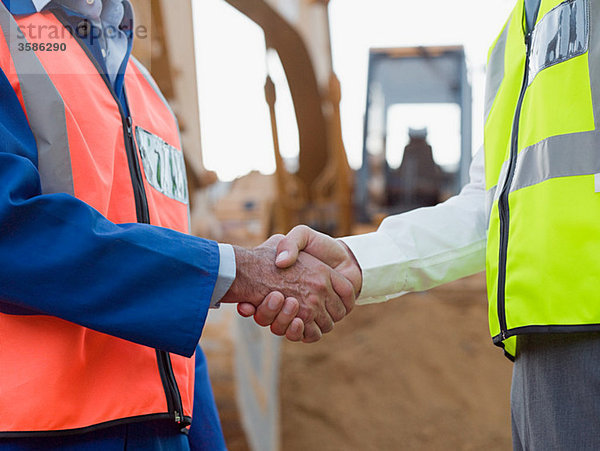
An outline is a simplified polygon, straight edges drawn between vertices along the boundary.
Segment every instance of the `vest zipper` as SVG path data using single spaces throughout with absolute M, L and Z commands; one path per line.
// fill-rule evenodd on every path
M 175 379 L 170 357 L 168 353 L 157 349 L 156 352 L 159 370 L 166 396 L 168 409 L 176 424 L 183 425 L 184 422 L 182 402 L 179 390 Z
M 131 116 L 126 116 L 119 102 L 118 104 L 124 127 L 123 127 L 126 132 L 125 146 L 132 184 L 136 209 L 136 216 L 139 223 L 150 224 L 150 218 L 148 204 L 142 177 L 142 173 L 135 148 L 135 143 L 133 133 L 133 122 Z M 126 96 L 124 101 L 128 104 Z M 115 100 L 118 101 L 115 94 Z
M 524 97 L 528 84 L 530 51 L 531 49 L 531 31 L 525 35 L 526 55 L 524 75 L 513 121 L 508 171 L 504 183 L 498 202 L 500 227 L 499 250 L 498 284 L 497 297 L 497 306 L 500 328 L 500 335 L 502 340 L 508 339 L 507 323 L 505 305 L 506 271 L 507 267 L 507 251 L 508 245 L 510 216 L 508 199 L 510 188 L 514 175 L 518 153 L 518 136 L 521 111 Z
M 133 132 L 133 122 L 130 114 L 126 115 L 112 84 L 87 46 L 73 31 L 71 27 L 62 15 L 59 10 L 54 10 L 54 15 L 71 34 L 94 65 L 114 99 L 121 115 L 124 134 L 124 141 L 134 196 L 137 221 L 141 223 L 150 224 L 149 208 L 143 181 L 142 171 L 138 160 Z M 189 425 L 189 421 L 184 419 L 182 401 L 173 370 L 170 357 L 167 352 L 156 349 L 158 367 L 167 403 L 168 411 L 175 423 L 181 426 Z M 129 112 L 130 110 L 124 86 L 124 98 Z
M 148 205 L 143 182 L 141 170 L 137 156 L 132 126 L 133 122 L 131 116 L 127 116 L 125 122 L 127 134 L 126 144 L 128 160 L 129 164 L 136 203 L 136 209 L 139 213 L 137 222 L 149 224 L 150 222 Z M 172 367 L 170 356 L 167 352 L 156 349 L 157 362 L 169 413 L 177 424 L 181 425 L 183 422 L 183 408 L 180 394 Z M 125 101 L 129 111 L 129 107 L 126 94 L 125 95 Z M 122 117 L 125 117 L 121 108 Z M 142 207 L 138 211 L 138 205 Z

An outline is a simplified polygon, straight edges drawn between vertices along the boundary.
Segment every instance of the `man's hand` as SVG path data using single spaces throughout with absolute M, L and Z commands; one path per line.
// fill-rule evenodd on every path
M 286 317 L 280 320 L 276 310 L 267 311 L 270 299 L 274 304 L 281 303 L 285 294 L 284 303 L 292 304 L 295 299 L 299 304 L 297 316 L 304 322 L 304 342 L 314 342 L 321 338 L 322 334 L 333 329 L 334 322 L 341 320 L 354 306 L 355 289 L 349 280 L 318 259 L 306 253 L 297 254 L 296 264 L 286 268 L 279 268 L 275 265 L 276 245 L 282 236 L 275 236 L 259 247 L 249 250 L 234 246 L 236 258 L 236 279 L 220 302 L 246 302 L 237 308 L 243 316 L 250 316 L 252 308 L 256 308 L 257 322 L 265 318 L 264 325 L 271 317 L 277 323 L 271 330 L 281 333 L 286 323 Z M 298 323 L 292 320 L 286 330 Z M 296 337 L 294 330 L 289 332 L 292 339 Z
M 280 240 L 277 246 L 277 252 L 276 265 L 280 268 L 285 268 L 289 267 L 295 263 L 298 257 L 300 251 L 310 254 L 324 263 L 349 280 L 353 286 L 357 297 L 362 287 L 362 272 L 359 265 L 350 249 L 343 242 L 316 231 L 304 225 L 300 225 L 291 230 L 284 238 Z
M 304 322 L 296 316 L 299 310 L 299 302 L 294 298 L 286 298 L 279 292 L 271 292 L 257 308 L 253 305 L 249 303 L 239 303 L 237 307 L 239 314 L 244 317 L 254 316 L 256 323 L 264 327 L 270 326 L 271 332 L 276 335 L 281 336 L 285 335 L 288 340 L 297 342 L 302 340 L 304 333 Z

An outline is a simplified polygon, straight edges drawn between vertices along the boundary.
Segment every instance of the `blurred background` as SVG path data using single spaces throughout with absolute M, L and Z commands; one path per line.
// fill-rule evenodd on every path
M 393 0 L 132 0 L 138 24 L 145 24 L 151 33 L 136 42 L 134 53 L 149 68 L 178 117 L 188 169 L 193 234 L 252 248 L 274 233 L 284 233 L 300 222 L 335 236 L 374 231 L 384 216 L 444 201 L 466 184 L 471 156 L 482 143 L 486 51 L 499 32 L 514 4 L 513 0 L 421 0 L 417 2 Z M 316 345 L 286 343 L 225 307 L 212 312 L 201 341 L 207 356 L 229 450 L 299 450 L 510 449 L 509 387 L 511 366 L 488 339 L 484 276 L 480 274 L 424 293 L 416 293 L 379 305 L 359 307 Z

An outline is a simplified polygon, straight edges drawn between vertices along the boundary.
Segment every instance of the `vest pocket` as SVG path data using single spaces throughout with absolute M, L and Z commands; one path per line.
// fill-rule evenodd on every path
M 545 15 L 536 26 L 532 33 L 532 48 L 529 66 L 529 84 L 533 81 L 539 72 L 554 65 L 583 54 L 588 51 L 589 41 L 589 0 L 571 0 L 560 4 Z
M 161 138 L 137 126 L 135 132 L 136 142 L 142 161 L 144 170 L 144 174 L 148 182 L 154 189 L 171 198 L 184 203 L 188 203 L 188 193 L 184 159 L 183 154 L 181 151 L 167 143 Z

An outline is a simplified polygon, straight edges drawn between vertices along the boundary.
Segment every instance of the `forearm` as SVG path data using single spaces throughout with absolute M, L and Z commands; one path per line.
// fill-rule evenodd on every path
M 11 314 L 43 314 L 55 316 L 120 338 L 177 353 L 191 355 L 200 336 L 210 301 L 219 265 L 217 243 L 144 224 L 117 225 L 109 221 L 84 202 L 65 194 L 42 194 L 36 143 L 21 105 L 6 76 L 0 71 L 0 254 L 3 264 L 0 273 L 0 312 Z
M 235 279 L 221 299 L 222 302 L 235 303 L 243 301 L 256 306 L 262 302 L 266 295 L 274 289 L 268 284 L 272 277 L 271 271 L 267 272 L 267 266 L 270 262 L 271 270 L 275 269 L 274 263 L 275 255 L 274 251 L 266 248 L 258 253 L 249 249 L 238 246 L 232 246 L 235 263 Z M 271 263 L 268 258 L 260 258 L 265 254 L 273 254 Z M 265 276 L 265 279 L 261 278 L 261 274 Z
M 26 159 L 0 152 L 0 229 L 0 252 L 5 263 L 0 274 L 0 310 L 13 313 L 15 308 L 55 316 L 124 339 L 182 354 L 191 354 L 199 337 L 208 310 L 219 263 L 218 250 L 216 243 L 160 228 L 142 224 L 116 225 L 107 220 L 91 207 L 66 194 L 40 195 L 34 182 L 36 171 Z

